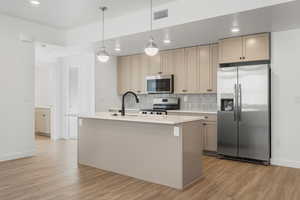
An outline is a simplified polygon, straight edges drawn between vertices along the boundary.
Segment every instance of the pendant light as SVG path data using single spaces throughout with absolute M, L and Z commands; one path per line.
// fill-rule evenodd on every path
M 97 57 L 100 62 L 104 63 L 108 62 L 109 58 L 110 60 L 110 56 L 109 54 L 106 50 L 105 44 L 104 41 L 105 37 L 104 36 L 105 30 L 104 32 L 105 28 L 104 30 L 105 27 L 104 24 L 104 19 L 105 15 L 104 14 L 107 9 L 107 7 L 100 7 L 100 8 L 102 11 L 102 45 L 101 49 L 96 53 Z
M 150 19 L 150 33 L 151 35 L 148 43 L 147 44 L 145 50 L 144 48 L 145 53 L 149 56 L 155 56 L 159 51 L 159 49 L 157 45 L 155 44 L 154 39 L 152 36 L 152 32 L 153 16 L 153 4 L 152 0 L 150 0 L 150 8 L 151 12 Z

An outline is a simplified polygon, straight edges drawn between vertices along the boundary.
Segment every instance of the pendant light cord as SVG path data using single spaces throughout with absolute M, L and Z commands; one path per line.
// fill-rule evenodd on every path
M 102 47 L 104 48 L 105 47 L 104 40 L 105 37 L 104 36 L 105 31 L 104 30 L 105 26 L 104 25 L 104 20 L 105 14 L 104 16 L 105 8 L 102 8 L 102 12 L 103 10 L 102 15 Z
M 152 19 L 153 15 L 152 17 L 153 9 L 153 0 L 150 0 L 150 33 L 152 38 L 152 35 L 153 23 Z

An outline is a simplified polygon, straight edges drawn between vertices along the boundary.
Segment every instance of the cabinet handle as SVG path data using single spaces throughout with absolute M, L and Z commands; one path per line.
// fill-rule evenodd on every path
M 208 119 L 208 116 L 205 116 L 205 119 Z
M 241 61 L 243 57 L 240 57 L 240 59 Z
M 211 89 L 207 89 L 207 92 L 212 92 L 214 90 Z
M 162 74 L 162 72 L 158 72 L 158 74 Z
M 188 91 L 184 89 L 183 91 L 182 89 L 182 92 L 186 92 Z
M 245 57 L 242 58 L 245 59 Z
M 204 123 L 203 122 L 203 126 L 206 126 L 208 124 Z
M 141 93 L 140 89 L 139 91 L 138 89 L 137 93 Z

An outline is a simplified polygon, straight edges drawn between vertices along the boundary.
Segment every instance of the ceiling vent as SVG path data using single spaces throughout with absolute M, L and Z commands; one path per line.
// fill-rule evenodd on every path
M 154 12 L 154 20 L 158 20 L 161 19 L 169 17 L 168 16 L 168 9 L 164 9 L 166 10 L 162 10 L 160 11 Z

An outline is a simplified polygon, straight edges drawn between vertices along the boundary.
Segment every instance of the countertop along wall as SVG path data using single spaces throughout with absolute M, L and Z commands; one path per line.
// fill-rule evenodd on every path
M 271 66 L 272 70 L 272 159 L 271 161 L 273 164 L 300 168 L 300 129 L 299 124 L 300 102 L 300 88 L 299 90 L 300 81 L 299 77 L 300 73 L 300 65 L 299 61 L 300 49 L 300 29 L 292 30 L 272 33 L 272 62 Z

